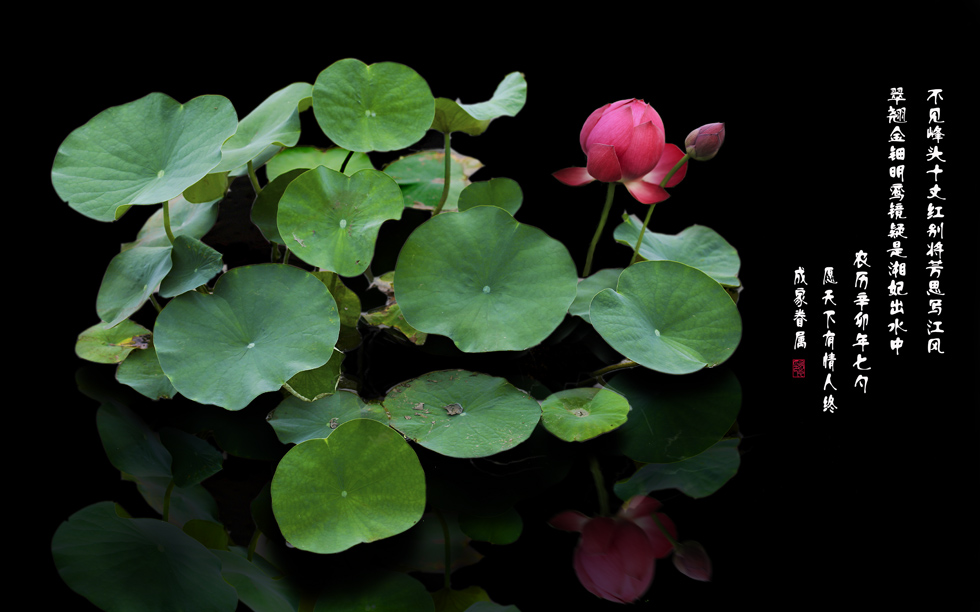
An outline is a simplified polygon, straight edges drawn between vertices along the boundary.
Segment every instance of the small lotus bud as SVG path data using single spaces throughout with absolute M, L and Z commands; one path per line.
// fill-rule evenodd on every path
M 686 152 L 694 159 L 700 161 L 705 161 L 714 157 L 720 148 L 724 140 L 725 130 L 723 122 L 708 124 L 696 129 L 689 134 L 685 140 Z
M 702 581 L 710 581 L 711 575 L 711 561 L 703 547 L 697 541 L 685 541 L 677 544 L 674 549 L 673 563 L 679 571 L 691 578 Z

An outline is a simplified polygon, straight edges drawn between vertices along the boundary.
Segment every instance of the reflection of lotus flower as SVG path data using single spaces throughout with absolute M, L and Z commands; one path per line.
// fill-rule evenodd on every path
M 636 600 L 646 592 L 653 580 L 655 561 L 670 554 L 673 545 L 660 530 L 651 515 L 661 506 L 656 499 L 636 495 L 613 517 L 590 518 L 576 511 L 566 511 L 552 518 L 548 523 L 559 529 L 581 532 L 581 537 L 574 554 L 573 565 L 580 582 L 588 590 L 597 596 L 614 602 L 628 603 Z M 666 515 L 658 513 L 657 518 L 671 534 L 676 535 L 676 530 L 672 522 Z
M 684 154 L 677 146 L 665 144 L 664 127 L 660 116 L 652 107 L 641 100 L 631 99 L 605 105 L 593 112 L 586 121 L 580 134 L 580 144 L 587 157 L 587 166 L 569 168 L 553 173 L 558 180 L 570 186 L 580 186 L 596 180 L 609 183 L 621 181 L 638 201 L 645 204 L 651 204 L 665 200 L 670 196 L 659 184 Z M 686 171 L 686 164 L 673 175 L 667 186 L 673 186 L 680 182 Z
M 696 580 L 705 581 L 710 581 L 711 573 L 711 561 L 703 547 L 696 541 L 679 542 L 675 547 L 673 559 L 674 564 L 683 574 Z

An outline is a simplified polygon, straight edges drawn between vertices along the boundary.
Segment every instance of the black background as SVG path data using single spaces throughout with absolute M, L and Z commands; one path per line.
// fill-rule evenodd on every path
M 977 411 L 976 230 L 976 120 L 975 51 L 968 42 L 979 24 L 974 2 L 961 8 L 859 17 L 845 13 L 787 15 L 655 14 L 577 15 L 541 25 L 470 18 L 443 31 L 436 20 L 418 27 L 386 21 L 358 39 L 355 25 L 325 14 L 322 28 L 290 26 L 275 31 L 256 14 L 232 28 L 218 21 L 168 21 L 137 37 L 109 18 L 74 22 L 52 40 L 55 60 L 28 62 L 20 80 L 32 95 L 18 103 L 18 127 L 31 132 L 11 170 L 29 169 L 30 181 L 10 183 L 8 206 L 27 213 L 30 225 L 15 230 L 13 257 L 20 279 L 7 289 L 7 301 L 15 304 L 13 326 L 29 332 L 13 346 L 29 347 L 29 359 L 15 358 L 28 380 L 10 413 L 11 471 L 22 477 L 8 506 L 18 517 L 8 527 L 24 533 L 41 598 L 64 598 L 81 610 L 86 603 L 59 580 L 50 557 L 50 538 L 69 514 L 100 500 L 133 503 L 130 512 L 152 516 L 105 458 L 95 426 L 96 403 L 75 390 L 74 337 L 97 320 L 93 304 L 106 264 L 153 209 L 135 209 L 115 224 L 99 224 L 72 211 L 50 188 L 49 166 L 62 139 L 103 109 L 159 90 L 182 102 L 203 94 L 224 94 L 243 117 L 269 95 L 295 81 L 313 82 L 323 68 L 340 58 L 407 63 L 427 80 L 434 95 L 469 102 L 486 101 L 505 74 L 521 70 L 528 81 L 528 103 L 516 118 L 499 118 L 481 137 L 454 135 L 453 148 L 486 164 L 472 179 L 508 176 L 521 182 L 525 200 L 517 220 L 540 227 L 568 246 L 580 270 L 606 192 L 602 184 L 568 188 L 549 174 L 585 162 L 577 134 L 588 113 L 606 103 L 635 96 L 653 105 L 665 120 L 667 141 L 681 145 L 689 130 L 717 120 L 727 123 L 727 140 L 715 160 L 691 164 L 687 177 L 653 213 L 652 230 L 671 234 L 695 223 L 714 228 L 740 251 L 744 337 L 729 365 L 742 383 L 742 463 L 738 475 L 716 494 L 696 502 L 672 491 L 658 495 L 685 538 L 700 540 L 714 560 L 715 579 L 709 584 L 691 582 L 663 561 L 644 605 L 743 603 L 773 611 L 861 592 L 877 603 L 943 607 L 966 593 L 977 568 Z M 897 357 L 887 349 L 888 149 L 886 111 L 891 87 L 905 87 L 912 133 L 924 133 L 927 89 L 943 88 L 946 222 L 944 356 L 925 355 L 924 195 L 928 185 L 921 137 L 907 166 L 910 216 L 906 345 Z M 534 557 L 501 548 L 481 563 L 502 582 L 490 597 L 528 612 L 550 609 L 549 598 L 581 604 L 578 609 L 614 609 L 578 587 L 570 566 L 575 536 L 527 525 L 531 545 L 553 548 Z M 820 272 L 829 265 L 838 272 L 838 340 L 849 338 L 854 252 L 870 253 L 870 386 L 866 394 L 852 388 L 854 349 L 839 346 L 835 414 L 822 411 Z M 610 240 L 622 210 L 643 216 L 645 209 L 620 189 L 593 269 L 624 266 L 628 251 Z M 793 350 L 793 271 L 802 265 L 807 270 L 810 345 L 804 354 Z M 302 144 L 327 144 L 313 123 L 306 123 Z M 807 358 L 808 378 L 791 378 L 791 358 Z

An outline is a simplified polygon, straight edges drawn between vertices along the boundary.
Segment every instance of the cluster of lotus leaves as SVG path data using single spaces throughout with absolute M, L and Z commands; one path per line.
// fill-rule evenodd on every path
M 439 193 L 417 191 L 432 167 L 443 171 L 441 151 L 406 157 L 385 171 L 373 168 L 367 152 L 408 149 L 430 130 L 480 135 L 496 117 L 515 115 L 524 104 L 526 85 L 518 73 L 507 75 L 488 102 L 469 105 L 433 96 L 425 80 L 406 65 L 346 59 L 325 68 L 313 84 L 295 83 L 273 95 L 241 121 L 227 98 L 208 94 L 182 104 L 159 92 L 104 111 L 66 137 L 55 158 L 51 177 L 58 195 L 79 213 L 99 221 L 116 220 L 134 206 L 166 203 L 174 241 L 165 233 L 162 210 L 150 216 L 139 235 L 110 262 L 96 301 L 99 323 L 81 334 L 76 351 L 88 360 L 119 364 L 119 380 L 154 398 L 182 395 L 196 402 L 240 411 L 261 394 L 285 388 L 292 392 L 268 418 L 281 442 L 295 445 L 281 459 L 271 484 L 271 504 L 282 533 L 293 546 L 328 554 L 405 531 L 420 520 L 426 503 L 426 477 L 409 442 L 450 457 L 469 459 L 491 456 L 527 441 L 538 424 L 566 442 L 582 441 L 615 431 L 634 460 L 682 462 L 712 447 L 730 426 L 738 409 L 737 383 L 723 377 L 703 386 L 699 419 L 670 418 L 693 410 L 674 395 L 651 399 L 645 382 L 627 376 L 613 388 L 559 391 L 540 402 L 503 379 L 464 370 L 439 370 L 394 386 L 379 403 L 365 403 L 354 393 L 335 389 L 340 365 L 339 338 L 358 324 L 360 305 L 340 279 L 364 274 L 371 264 L 381 225 L 400 219 L 405 208 L 434 208 Z M 579 279 L 568 249 L 541 230 L 514 219 L 524 197 L 510 178 L 468 183 L 478 161 L 454 156 L 452 198 L 444 211 L 418 226 L 405 241 L 394 268 L 394 306 L 403 329 L 448 337 L 463 352 L 522 351 L 544 342 L 570 314 L 586 320 L 613 349 L 651 371 L 682 375 L 720 364 L 732 354 L 741 336 L 740 316 L 726 287 L 737 287 L 738 259 L 732 248 L 711 230 L 696 226 L 675 237 L 645 232 L 637 264 Z M 225 269 L 221 254 L 200 240 L 212 226 L 230 179 L 265 164 L 270 181 L 256 200 L 251 217 L 265 236 L 317 271 L 277 262 Z M 141 550 L 173 537 L 173 525 L 127 518 L 105 503 L 79 512 L 55 537 L 56 562 L 69 585 L 90 558 L 76 551 L 107 529 L 124 549 Z M 213 609 L 233 609 L 228 573 L 248 574 L 241 558 L 210 558 L 183 542 L 170 551 L 185 561 L 186 573 L 174 577 L 167 603 L 206 592 Z M 299 147 L 300 113 L 309 109 L 337 149 L 326 152 Z M 150 331 L 129 319 L 156 293 L 167 300 Z M 172 467 L 155 461 L 125 468 L 148 479 L 176 478 Z M 631 248 L 640 236 L 635 217 L 616 229 L 615 239 Z M 672 475 L 648 474 L 626 487 L 632 491 Z M 106 420 L 138 431 L 125 417 L 106 411 Z M 122 601 L 131 595 L 122 585 L 111 592 Z M 328 371 L 316 385 L 303 377 Z M 162 572 L 153 558 L 142 565 Z

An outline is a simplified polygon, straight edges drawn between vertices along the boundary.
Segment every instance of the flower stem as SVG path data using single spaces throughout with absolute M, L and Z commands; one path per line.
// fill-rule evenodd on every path
M 448 590 L 451 588 L 450 578 L 451 570 L 451 541 L 448 523 L 442 514 L 439 510 L 434 510 L 435 515 L 437 516 L 441 524 L 444 536 L 444 556 L 445 571 L 444 578 L 444 588 Z
M 172 231 L 171 226 L 169 206 L 169 201 L 164 200 L 163 205 L 163 218 L 164 228 L 169 241 L 172 245 L 175 241 L 175 237 Z
M 169 516 L 171 497 L 172 493 L 175 483 L 172 478 L 165 492 L 163 503 L 162 519 L 165 523 L 169 521 Z
M 655 204 L 651 204 L 642 227 L 639 232 L 638 240 L 637 240 L 629 266 L 637 262 L 639 249 L 640 247 L 651 217 Z
M 251 562 L 253 559 L 256 547 L 261 533 L 260 529 L 256 527 L 250 540 L 247 550 L 247 560 Z
M 434 216 L 440 213 L 444 205 L 447 200 L 451 184 L 451 153 L 450 142 L 451 132 L 447 132 L 444 136 L 445 147 L 444 156 L 445 161 L 444 184 L 442 194 L 439 203 L 431 214 Z
M 261 190 L 252 160 L 247 161 L 247 169 L 249 178 L 254 190 L 257 196 Z
M 690 158 L 690 154 L 686 153 L 674 166 L 667 174 L 660 184 L 661 187 L 666 187 L 667 184 L 673 176 Z
M 630 369 L 638 366 L 637 362 L 630 360 L 624 360 L 618 363 L 604 367 L 590 374 L 590 380 L 598 378 L 608 373 L 624 369 Z
M 607 219 L 612 204 L 615 186 L 618 183 L 608 183 L 606 199 L 598 226 L 590 245 L 582 277 L 584 278 L 588 277 L 590 272 L 594 253 L 597 244 Z
M 675 547 L 678 545 L 678 541 L 673 537 L 663 525 L 657 516 L 656 512 L 651 513 L 651 517 L 660 531 L 664 534 L 671 544 Z
M 600 516 L 609 516 L 609 507 L 608 494 L 605 487 L 604 481 L 598 461 L 595 455 L 590 455 L 590 467 L 596 487 L 599 502 L 600 512 Z
M 635 246 L 633 255 L 630 261 L 630 266 L 638 260 L 638 252 L 653 212 L 655 204 L 651 204 L 642 228 L 639 233 L 639 237 Z M 667 184 L 673 176 L 690 158 L 690 154 L 686 153 L 673 167 L 664 178 L 660 184 L 660 187 L 665 188 Z

